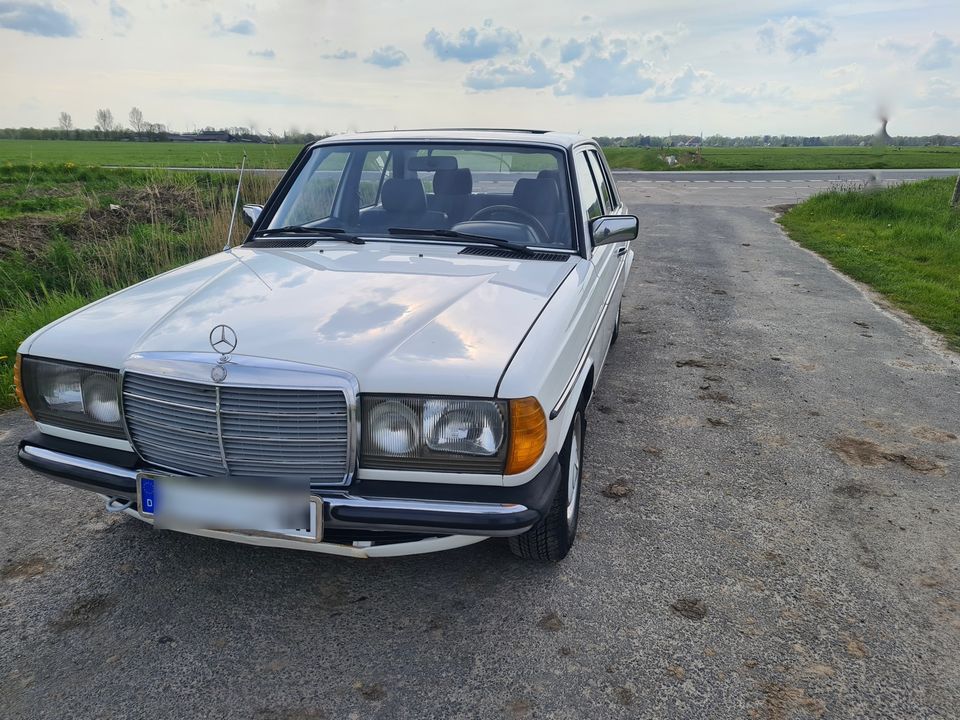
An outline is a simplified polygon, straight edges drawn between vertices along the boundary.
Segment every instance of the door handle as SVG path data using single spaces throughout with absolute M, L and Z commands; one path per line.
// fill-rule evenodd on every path
M 621 257 L 625 255 L 627 253 L 628 249 L 627 247 L 620 247 L 617 252 L 617 257 Z

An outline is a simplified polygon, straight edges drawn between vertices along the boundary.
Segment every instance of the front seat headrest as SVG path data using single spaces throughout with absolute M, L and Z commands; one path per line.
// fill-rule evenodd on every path
M 551 179 L 540 178 L 536 179 L 525 178 L 517 181 L 513 193 L 514 200 L 518 207 L 535 215 L 545 215 L 556 212 L 559 206 L 559 191 L 556 182 Z
M 422 213 L 426 211 L 426 196 L 421 181 L 416 178 L 389 178 L 383 184 L 381 195 L 382 204 L 384 209 L 390 212 L 405 213 Z
M 435 172 L 433 180 L 433 190 L 436 195 L 471 195 L 473 188 L 472 174 L 470 168 L 460 168 L 456 169 L 439 169 Z

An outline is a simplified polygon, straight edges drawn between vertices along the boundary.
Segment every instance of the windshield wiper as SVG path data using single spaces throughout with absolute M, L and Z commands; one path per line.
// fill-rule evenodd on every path
M 526 245 L 515 243 L 498 238 L 461 232 L 455 230 L 441 229 L 388 228 L 388 232 L 392 235 L 409 235 L 423 237 L 433 237 L 457 239 L 487 244 L 525 254 L 536 254 L 533 250 Z
M 281 227 L 262 229 L 252 234 L 254 238 L 288 234 L 298 234 L 311 235 L 322 238 L 342 240 L 354 244 L 364 244 L 365 242 L 362 238 L 348 233 L 344 230 L 339 228 L 323 228 L 311 227 L 303 225 L 289 225 Z

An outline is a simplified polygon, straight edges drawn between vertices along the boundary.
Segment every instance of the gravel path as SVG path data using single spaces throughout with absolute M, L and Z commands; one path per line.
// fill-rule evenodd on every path
M 126 517 L 106 516 L 95 497 L 31 474 L 14 461 L 15 444 L 29 426 L 21 413 L 0 415 L 0 715 L 6 718 L 113 717 L 184 718 L 681 718 L 954 717 L 960 704 L 960 517 L 958 513 L 960 362 L 919 331 L 877 307 L 818 258 L 793 245 L 771 221 L 772 194 L 691 190 L 697 202 L 677 205 L 678 189 L 624 184 L 622 192 L 641 217 L 642 232 L 624 306 L 622 330 L 588 416 L 587 463 L 579 541 L 568 559 L 555 567 L 523 563 L 496 540 L 433 556 L 384 561 L 357 561 L 236 545 L 157 531 Z

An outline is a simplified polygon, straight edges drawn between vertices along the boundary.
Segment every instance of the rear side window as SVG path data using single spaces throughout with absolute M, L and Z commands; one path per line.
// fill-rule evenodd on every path
M 608 211 L 613 210 L 615 204 L 612 198 L 609 186 L 601 164 L 600 160 L 595 151 L 590 151 L 588 154 L 590 165 L 597 183 L 599 187 L 604 207 Z
M 603 209 L 588 161 L 585 153 L 581 152 L 575 155 L 575 168 L 582 210 L 585 214 L 585 219 L 589 220 L 602 215 Z

